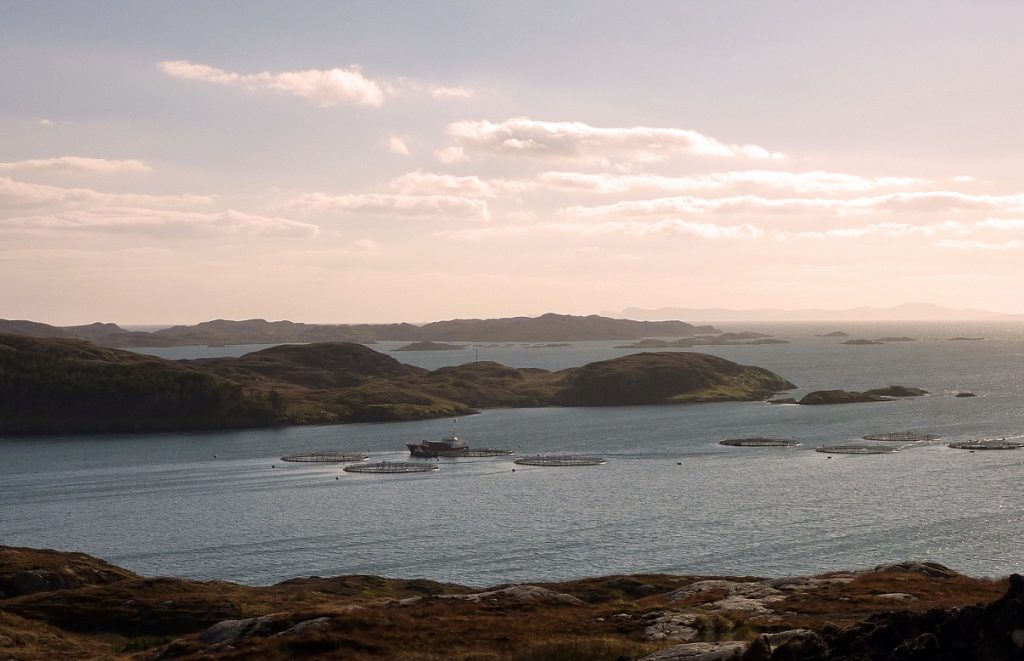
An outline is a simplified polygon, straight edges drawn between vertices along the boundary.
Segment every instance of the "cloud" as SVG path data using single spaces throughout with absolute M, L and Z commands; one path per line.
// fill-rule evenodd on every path
M 854 175 L 819 171 L 797 172 L 762 170 L 723 172 L 681 177 L 669 177 L 650 174 L 628 175 L 608 173 L 588 173 L 548 171 L 535 178 L 540 186 L 557 190 L 603 194 L 626 194 L 639 191 L 684 192 L 707 190 L 723 190 L 745 185 L 758 188 L 789 190 L 798 193 L 818 193 L 833 194 L 862 192 L 883 188 L 904 188 L 927 183 L 927 180 L 909 177 L 879 177 L 871 178 Z
M 683 234 L 710 240 L 741 240 L 765 238 L 781 241 L 841 241 L 878 237 L 888 239 L 949 236 L 964 237 L 988 230 L 1024 230 L 1024 221 L 999 221 L 987 220 L 970 223 L 948 220 L 933 223 L 915 224 L 900 222 L 884 222 L 852 227 L 840 227 L 815 231 L 770 230 L 748 223 L 729 225 L 675 218 L 652 220 L 608 220 L 597 222 L 570 221 L 562 222 L 535 222 L 443 232 L 437 234 L 460 239 L 475 240 L 527 236 L 544 232 L 593 236 L 618 234 L 635 237 L 643 237 L 668 234 Z M 948 239 L 939 242 L 942 246 L 981 249 L 1005 249 L 1016 247 L 1018 242 L 992 243 L 959 239 Z
M 474 90 L 461 86 L 446 86 L 430 85 L 429 92 L 433 98 L 437 99 L 450 98 L 472 98 L 475 94 Z
M 985 229 L 1003 230 L 1007 231 L 1020 230 L 1024 229 L 1024 220 L 1020 219 L 1006 219 L 990 218 L 976 223 L 977 227 Z
M 0 231 L 25 231 L 49 233 L 84 232 L 97 232 L 113 234 L 138 234 L 157 235 L 163 238 L 202 238 L 214 236 L 285 237 L 309 238 L 319 233 L 317 226 L 282 218 L 258 216 L 231 210 L 213 213 L 186 212 L 162 209 L 110 208 L 97 210 L 74 210 L 55 213 L 0 219 Z
M 305 212 L 319 213 L 326 212 L 343 212 L 428 219 L 460 219 L 487 220 L 489 216 L 487 203 L 481 200 L 454 195 L 352 194 L 333 196 L 322 193 L 311 193 L 298 196 L 284 203 L 284 208 Z
M 1013 240 L 997 243 L 972 240 L 942 240 L 935 243 L 937 247 L 967 251 L 998 251 L 1015 250 L 1024 248 L 1024 240 Z
M 855 239 L 873 236 L 880 236 L 892 238 L 901 238 L 911 236 L 933 236 L 940 233 L 970 234 L 971 230 L 970 226 L 956 221 L 946 221 L 938 223 L 917 225 L 906 223 L 874 223 L 862 227 L 848 228 L 835 228 L 821 231 L 803 232 L 777 232 L 773 233 L 774 238 L 785 240 L 796 239 L 827 240 L 832 239 Z
M 84 188 L 69 188 L 26 183 L 0 176 L 0 214 L 9 209 L 26 209 L 52 207 L 69 208 L 77 208 L 93 206 L 146 207 L 185 207 L 210 204 L 217 198 L 213 196 L 193 195 L 171 195 L 167 196 L 140 194 L 106 193 Z
M 37 172 L 80 175 L 97 174 L 130 173 L 147 173 L 153 171 L 150 166 L 140 160 L 118 160 L 82 157 L 65 156 L 55 158 L 26 160 L 11 162 L 0 162 L 0 172 L 9 172 L 20 173 Z
M 390 136 L 387 141 L 388 150 L 393 154 L 404 155 L 409 155 L 410 153 L 406 141 L 406 139 L 400 136 Z
M 681 234 L 709 240 L 732 239 L 753 239 L 765 235 L 764 230 L 751 224 L 724 226 L 711 223 L 697 222 L 679 219 L 664 219 L 653 222 L 635 221 L 610 221 L 598 223 L 570 222 L 545 222 L 526 225 L 512 225 L 500 227 L 471 229 L 439 233 L 453 238 L 472 240 L 526 236 L 544 232 L 593 236 L 620 234 L 639 237 L 662 234 Z
M 899 193 L 848 199 L 818 198 L 773 198 L 751 195 L 711 198 L 685 196 L 620 202 L 601 206 L 574 206 L 561 210 L 564 215 L 583 218 L 666 216 L 684 214 L 785 214 L 834 213 L 838 214 L 865 213 L 877 211 L 929 213 L 964 211 L 1007 210 L 1024 210 L 1024 194 L 996 196 L 975 195 L 946 191 Z
M 533 120 L 527 117 L 516 117 L 500 123 L 466 120 L 450 123 L 445 131 L 463 151 L 496 155 L 528 156 L 537 158 L 598 164 L 652 162 L 680 155 L 729 158 L 774 159 L 782 158 L 781 154 L 771 152 L 757 145 L 727 144 L 693 130 L 649 127 L 611 128 L 594 127 L 581 122 L 553 122 Z
M 466 162 L 470 160 L 461 146 L 452 146 L 441 149 L 435 150 L 434 155 L 439 162 L 447 164 L 452 164 Z
M 495 193 L 493 187 L 487 182 L 475 176 L 458 176 L 425 172 L 417 170 L 397 177 L 390 182 L 390 189 L 405 195 L 432 195 L 443 194 L 476 197 L 493 197 Z
M 394 90 L 389 84 L 366 77 L 358 66 L 323 70 L 314 69 L 276 73 L 241 74 L 183 60 L 159 62 L 159 67 L 167 75 L 178 79 L 198 81 L 241 88 L 253 92 L 266 91 L 297 96 L 319 107 L 325 107 L 347 104 L 380 107 L 388 96 L 394 94 Z

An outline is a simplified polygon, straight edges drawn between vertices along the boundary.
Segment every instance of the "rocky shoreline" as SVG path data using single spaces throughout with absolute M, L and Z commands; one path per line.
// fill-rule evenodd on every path
M 741 659 L 747 661 L 834 659 L 1020 659 L 1024 653 L 1024 579 L 1016 575 L 1002 580 L 971 578 L 934 562 L 905 562 L 807 577 L 778 578 L 683 576 L 660 574 L 599 577 L 557 583 L 504 585 L 481 589 L 420 579 L 391 579 L 372 576 L 307 577 L 262 587 L 172 578 L 147 578 L 84 554 L 0 546 L 0 651 L 5 659 L 92 658 L 123 659 L 285 659 L 289 658 L 362 659 L 603 659 L 660 661 Z

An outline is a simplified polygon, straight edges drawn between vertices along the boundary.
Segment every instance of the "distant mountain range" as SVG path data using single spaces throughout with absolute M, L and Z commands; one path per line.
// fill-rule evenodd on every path
M 631 319 L 651 321 L 673 319 L 684 319 L 690 322 L 806 321 L 947 321 L 1024 320 L 1024 314 L 1008 314 L 976 309 L 954 309 L 927 303 L 913 302 L 891 307 L 863 307 L 844 309 L 807 309 L 787 310 L 775 308 L 762 308 L 742 310 L 715 308 L 691 308 L 669 307 L 654 309 L 627 308 L 619 313 L 606 312 L 602 313 Z
M 96 323 L 87 325 L 60 327 L 24 320 L 0 320 L 0 332 L 42 338 L 80 338 L 106 347 L 155 347 L 203 345 L 347 342 L 367 343 L 380 340 L 417 341 L 537 342 L 603 340 L 637 340 L 650 337 L 687 337 L 720 332 L 712 326 L 697 326 L 678 320 L 648 321 L 609 318 L 596 315 L 577 316 L 548 313 L 538 317 L 518 317 L 494 319 L 457 319 L 417 325 L 405 323 L 393 324 L 308 324 L 289 321 L 243 320 L 214 320 L 192 325 L 173 326 L 151 332 L 126 330 L 112 323 Z

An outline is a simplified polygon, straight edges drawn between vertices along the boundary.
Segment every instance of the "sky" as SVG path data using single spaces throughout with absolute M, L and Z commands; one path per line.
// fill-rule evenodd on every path
M 0 317 L 65 325 L 103 321 L 131 324 L 258 318 L 318 322 L 388 322 L 561 313 L 586 314 L 629 307 L 838 308 L 923 301 L 951 307 L 1024 313 L 1024 50 L 1019 46 L 1024 4 L 1011 1 L 691 2 L 60 2 L 0 0 Z

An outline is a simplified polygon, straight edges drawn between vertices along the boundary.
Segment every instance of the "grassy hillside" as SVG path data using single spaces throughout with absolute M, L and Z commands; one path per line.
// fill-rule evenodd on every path
M 218 377 L 211 373 L 171 362 L 118 350 L 101 348 L 82 340 L 34 338 L 14 335 L 0 335 L 0 433 L 33 433 L 143 431 L 183 429 L 207 429 L 270 425 L 276 420 L 273 406 L 265 399 L 248 393 L 238 384 Z
M 425 419 L 469 414 L 480 408 L 563 406 L 603 406 L 761 400 L 794 385 L 770 372 L 702 354 L 677 352 L 642 353 L 555 372 L 539 369 L 517 369 L 490 362 L 479 362 L 429 371 L 408 365 L 358 343 L 327 343 L 279 346 L 235 358 L 171 361 L 96 346 L 82 340 L 33 338 L 7 335 L 0 338 L 0 433 L 37 433 L 163 430 Z

